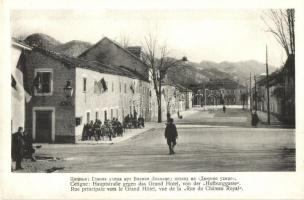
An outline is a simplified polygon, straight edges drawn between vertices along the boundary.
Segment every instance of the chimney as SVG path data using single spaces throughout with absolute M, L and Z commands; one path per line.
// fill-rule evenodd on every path
M 134 55 L 139 58 L 141 58 L 141 46 L 132 46 L 125 48 L 132 53 Z

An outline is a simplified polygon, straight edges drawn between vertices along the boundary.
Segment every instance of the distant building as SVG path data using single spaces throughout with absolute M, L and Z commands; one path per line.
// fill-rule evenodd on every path
M 24 53 L 19 59 L 25 67 L 25 78 L 28 83 L 27 87 L 33 91 L 33 95 L 31 101 L 26 104 L 26 117 L 25 127 L 27 131 L 31 133 L 35 142 L 66 143 L 76 143 L 76 137 L 81 135 L 84 124 L 96 119 L 103 121 L 114 117 L 122 121 L 127 114 L 132 114 L 136 111 L 138 115 L 142 115 L 147 118 L 150 116 L 149 109 L 149 89 L 148 70 L 144 63 L 137 57 L 108 38 L 104 38 L 77 58 L 61 54 L 57 52 L 34 45 L 32 47 L 32 51 Z
M 242 103 L 242 93 L 244 93 L 244 91 L 247 91 L 245 87 L 240 85 L 236 82 L 228 79 L 220 79 L 218 80 L 212 80 L 205 83 L 201 85 L 196 88 L 196 91 L 193 96 L 193 105 L 199 106 L 210 105 L 220 105 L 224 104 L 229 105 L 241 105 Z M 247 100 L 246 103 L 247 105 Z
M 294 72 L 295 66 L 294 55 L 290 55 L 287 59 L 283 67 L 269 75 L 269 80 L 268 78 L 269 86 L 269 109 L 272 114 L 278 117 L 278 119 L 287 124 L 291 125 L 295 125 L 295 70 Z M 257 109 L 264 112 L 267 112 L 267 80 L 265 75 L 257 77 L 256 90 L 256 94 L 253 93 L 254 104 L 256 104 Z M 255 87 L 251 90 L 254 91 Z
M 169 80 L 165 78 L 163 81 L 162 86 L 162 120 L 166 120 L 166 116 L 168 112 L 172 115 L 178 113 L 176 112 L 181 112 L 192 108 L 192 91 L 189 89 L 179 84 L 176 84 Z M 158 110 L 157 104 L 153 104 L 155 105 L 152 112 L 156 114 L 152 118 L 153 121 L 157 121 L 157 108 Z M 157 98 L 152 96 L 151 100 L 153 103 L 153 98 Z

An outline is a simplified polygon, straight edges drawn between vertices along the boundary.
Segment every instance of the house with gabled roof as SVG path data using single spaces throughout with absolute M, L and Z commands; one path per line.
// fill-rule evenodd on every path
M 136 49 L 134 48 L 123 48 L 121 45 L 114 41 L 106 37 L 104 37 L 92 47 L 88 49 L 80 55 L 77 57 L 79 58 L 87 60 L 92 60 L 97 61 L 101 63 L 118 66 L 122 66 L 140 74 L 148 79 L 148 67 L 140 58 L 140 53 L 137 52 L 141 50 L 137 47 Z M 135 54 L 134 50 L 137 50 Z
M 32 100 L 25 104 L 25 130 L 31 133 L 35 142 L 60 143 L 75 143 L 81 134 L 83 129 L 84 124 L 96 119 L 104 120 L 114 118 L 118 118 L 121 122 L 127 114 L 132 114 L 136 111 L 138 115 L 141 115 L 149 121 L 149 87 L 148 72 L 147 68 L 142 61 L 130 52 L 114 43 L 109 39 L 105 38 L 90 48 L 78 57 L 73 57 L 33 44 L 28 45 L 33 49 L 30 51 L 24 51 L 18 60 L 26 69 L 24 72 L 25 87 L 32 92 Z

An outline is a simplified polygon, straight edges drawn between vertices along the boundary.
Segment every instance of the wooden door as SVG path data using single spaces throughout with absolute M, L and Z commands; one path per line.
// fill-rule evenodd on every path
M 35 141 L 38 142 L 43 143 L 47 143 L 52 142 L 52 111 L 36 111 L 36 137 Z

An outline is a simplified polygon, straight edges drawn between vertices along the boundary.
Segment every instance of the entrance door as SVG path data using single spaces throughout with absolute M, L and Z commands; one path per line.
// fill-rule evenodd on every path
M 51 142 L 52 142 L 52 111 L 36 111 L 36 142 L 46 143 Z

